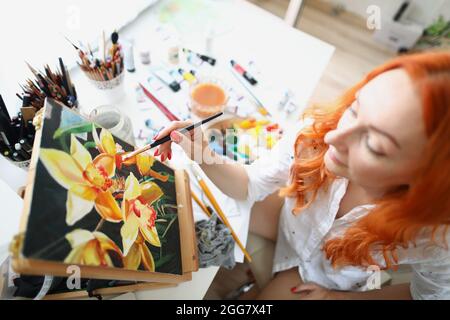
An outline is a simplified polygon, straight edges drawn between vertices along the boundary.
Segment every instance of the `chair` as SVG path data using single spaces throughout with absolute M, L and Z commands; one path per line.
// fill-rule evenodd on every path
M 294 28 L 297 23 L 304 4 L 302 0 L 290 0 L 288 8 L 285 15 L 284 20 L 287 24 Z

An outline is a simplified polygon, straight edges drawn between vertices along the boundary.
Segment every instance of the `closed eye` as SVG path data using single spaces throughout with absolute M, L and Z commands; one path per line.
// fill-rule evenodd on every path
M 352 107 L 349 107 L 349 110 L 353 116 L 353 117 L 357 118 L 358 114 Z
M 373 154 L 378 157 L 383 157 L 387 155 L 383 152 L 378 151 L 371 147 L 369 141 L 369 137 L 370 136 L 366 135 L 365 142 L 365 144 L 368 150 Z

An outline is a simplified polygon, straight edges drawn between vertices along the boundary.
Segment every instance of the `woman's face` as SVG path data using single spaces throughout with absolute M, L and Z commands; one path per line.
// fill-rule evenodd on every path
M 381 74 L 365 85 L 356 95 L 356 100 L 345 112 L 341 118 L 336 129 L 327 133 L 324 142 L 330 145 L 324 159 L 326 167 L 334 174 L 347 178 L 361 187 L 383 193 L 403 185 L 408 185 L 412 180 L 419 165 L 426 142 L 425 130 L 420 99 L 407 73 L 401 69 L 396 69 Z

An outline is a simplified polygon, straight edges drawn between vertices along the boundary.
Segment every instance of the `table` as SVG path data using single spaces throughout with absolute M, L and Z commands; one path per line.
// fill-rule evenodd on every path
M 222 34 L 214 38 L 212 55 L 218 59 L 217 71 L 232 58 L 238 61 L 256 61 L 259 68 L 264 70 L 265 92 L 256 92 L 273 106 L 275 105 L 274 96 L 269 93 L 275 90 L 272 84 L 281 82 L 295 93 L 296 105 L 305 106 L 312 93 L 334 50 L 332 46 L 288 26 L 280 19 L 254 5 L 242 0 L 212 1 L 210 6 L 203 9 L 215 13 L 220 12 L 221 22 L 230 23 L 221 30 Z M 135 45 L 135 55 L 136 73 L 126 73 L 125 86 L 126 94 L 124 98 L 114 103 L 130 117 L 135 128 L 143 127 L 143 118 L 150 117 L 159 123 L 168 123 L 167 119 L 149 101 L 144 111 L 138 106 L 134 95 L 136 84 L 149 75 L 148 67 L 141 65 L 136 52 L 143 43 L 156 43 L 150 46 L 152 63 L 167 60 L 166 56 L 165 43 L 159 49 L 156 44 L 161 43 L 161 38 L 154 31 L 156 26 L 160 25 L 158 13 L 164 5 L 164 1 L 156 6 L 145 11 L 135 21 L 120 32 L 120 37 L 133 38 Z M 219 268 L 211 267 L 206 269 L 201 269 L 193 275 L 193 280 L 177 287 L 152 291 L 144 291 L 136 293 L 137 299 L 202 299 Z M 242 241 L 246 243 L 251 203 L 236 203 L 222 195 L 218 200 L 226 213 L 237 208 L 241 214 L 230 218 L 230 222 Z M 88 82 L 80 72 L 74 71 L 72 77 L 79 93 L 82 110 L 87 113 L 95 106 L 109 103 L 106 98 L 101 96 Z M 200 29 L 194 22 L 188 30 L 183 30 L 183 46 L 202 52 L 206 50 L 203 36 L 190 36 Z M 303 108 L 299 108 L 296 112 L 288 116 L 280 116 L 279 121 L 289 125 L 295 123 Z M 180 153 L 175 153 L 173 159 L 177 167 L 185 167 L 186 162 Z M 229 75 L 222 72 L 219 76 L 232 84 L 235 80 Z M 235 255 L 237 261 L 243 261 L 243 256 L 237 247 Z M 168 101 L 160 97 L 168 106 L 176 100 Z M 199 215 L 199 208 L 194 206 L 195 216 Z M 221 192 L 217 189 L 213 189 L 216 195 Z M 268 108 L 275 115 L 277 110 Z
M 214 39 L 210 54 L 217 58 L 219 64 L 209 72 L 234 86 L 240 86 L 226 69 L 229 59 L 246 62 L 253 61 L 262 72 L 258 74 L 259 88 L 254 91 L 266 103 L 267 107 L 279 122 L 286 126 L 293 126 L 312 93 L 334 51 L 334 47 L 287 25 L 283 20 L 244 0 L 217 0 L 208 2 L 208 6 L 199 7 L 195 14 L 206 16 L 212 16 L 220 30 Z M 124 83 L 126 95 L 113 103 L 129 116 L 135 129 L 144 126 L 144 118 L 150 118 L 155 122 L 166 125 L 168 121 L 150 101 L 143 104 L 138 104 L 135 97 L 136 84 L 149 76 L 149 67 L 141 64 L 137 52 L 144 44 L 151 49 L 152 63 L 166 60 L 167 52 L 163 47 L 167 44 L 161 43 L 161 20 L 164 16 L 166 1 L 162 2 L 146 10 L 133 22 L 120 31 L 120 38 L 132 38 L 135 44 L 135 55 L 136 73 L 126 73 Z M 136 292 L 137 299 L 202 299 L 217 271 L 218 267 L 211 267 L 194 272 L 192 281 L 181 284 L 177 287 L 157 290 Z M 209 182 L 225 213 L 236 212 L 229 219 L 234 229 L 244 244 L 247 238 L 251 203 L 237 202 L 225 196 Z M 91 110 L 98 106 L 111 103 L 107 97 L 99 93 L 78 69 L 73 69 L 70 74 L 76 86 L 82 113 L 89 114 Z M 203 35 L 198 32 L 205 21 L 192 21 L 188 23 L 182 20 L 163 24 L 164 28 L 170 29 L 171 25 L 184 24 L 181 36 L 183 46 L 199 52 L 205 52 L 205 43 Z M 280 98 L 280 84 L 295 93 L 295 102 L 300 108 L 290 115 L 277 114 L 276 101 Z M 171 164 L 178 167 L 186 167 L 187 161 L 179 151 L 173 157 Z M 166 94 L 161 100 L 171 106 L 178 103 L 183 97 L 172 96 L 173 100 L 168 102 Z M 243 256 L 236 245 L 235 255 L 236 261 L 243 261 Z M 194 205 L 196 220 L 201 216 L 200 209 Z

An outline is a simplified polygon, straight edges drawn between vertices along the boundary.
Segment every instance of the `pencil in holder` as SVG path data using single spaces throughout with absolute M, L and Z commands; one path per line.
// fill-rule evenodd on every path
M 103 50 L 99 50 L 98 54 L 95 56 L 90 48 L 86 51 L 72 43 L 72 46 L 77 50 L 80 61 L 78 64 L 80 68 L 94 86 L 104 94 L 108 103 L 112 103 L 116 102 L 122 98 L 125 92 L 123 87 L 124 71 L 124 57 L 121 44 L 118 42 L 119 36 L 117 32 L 113 32 L 111 35 L 111 42 L 109 48 L 107 48 L 105 35 L 103 32 Z

